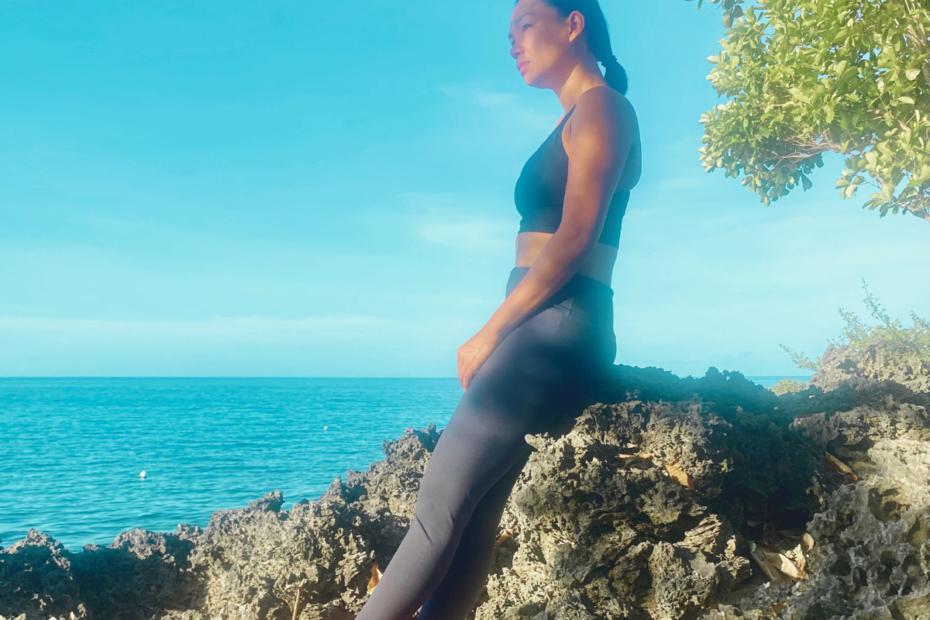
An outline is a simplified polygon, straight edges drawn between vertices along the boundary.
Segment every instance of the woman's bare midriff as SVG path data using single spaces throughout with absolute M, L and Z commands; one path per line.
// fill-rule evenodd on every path
M 610 286 L 611 284 L 612 272 L 619 249 L 602 243 L 598 243 L 576 273 L 598 280 Z M 516 235 L 516 267 L 530 267 L 536 259 L 548 241 L 554 235 L 544 232 L 523 232 Z

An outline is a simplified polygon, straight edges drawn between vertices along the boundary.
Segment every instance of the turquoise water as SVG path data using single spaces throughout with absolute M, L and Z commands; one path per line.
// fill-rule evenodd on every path
M 172 531 L 180 522 L 205 526 L 214 510 L 239 507 L 277 488 L 284 492 L 285 509 L 304 498 L 315 499 L 349 469 L 366 470 L 371 462 L 383 459 L 382 441 L 399 437 L 406 428 L 423 428 L 431 421 L 444 428 L 463 393 L 457 379 L 75 379 L 0 379 L 0 545 L 5 547 L 24 537 L 30 526 L 53 536 L 74 552 L 88 543 L 108 545 L 118 533 L 137 527 L 158 531 Z M 749 378 L 768 386 L 782 377 Z

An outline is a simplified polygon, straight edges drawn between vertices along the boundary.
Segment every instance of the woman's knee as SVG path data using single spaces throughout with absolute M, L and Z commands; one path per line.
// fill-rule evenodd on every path
M 448 540 L 460 534 L 468 520 L 471 510 L 465 497 L 460 493 L 453 492 L 449 489 L 433 488 L 421 488 L 414 506 L 414 519 L 422 529 L 427 538 L 432 542 L 442 541 L 446 545 Z

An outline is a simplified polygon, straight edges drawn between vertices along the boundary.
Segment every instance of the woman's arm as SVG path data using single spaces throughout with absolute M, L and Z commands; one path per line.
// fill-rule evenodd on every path
M 570 139 L 567 183 L 560 226 L 546 244 L 523 278 L 475 337 L 459 349 L 459 379 L 465 389 L 473 373 L 500 342 L 575 274 L 596 245 L 605 221 L 608 207 L 621 175 L 634 137 L 632 123 L 636 119 L 627 99 L 610 88 L 591 88 L 580 96 L 573 113 Z

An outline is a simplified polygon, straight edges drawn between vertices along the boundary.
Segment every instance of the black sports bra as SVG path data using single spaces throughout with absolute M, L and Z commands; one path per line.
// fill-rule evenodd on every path
M 519 232 L 543 232 L 554 233 L 560 225 L 568 172 L 568 157 L 561 141 L 562 127 L 574 109 L 574 105 L 546 140 L 528 160 L 524 166 L 515 186 L 514 198 L 517 211 L 522 215 Z M 622 220 L 629 200 L 630 190 L 615 191 L 610 203 L 603 228 L 598 242 L 618 248 Z

